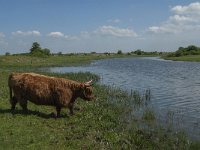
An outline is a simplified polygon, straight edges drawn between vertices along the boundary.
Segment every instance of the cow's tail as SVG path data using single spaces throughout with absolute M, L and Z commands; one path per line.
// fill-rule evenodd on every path
M 10 98 L 10 103 L 12 100 L 12 82 L 11 84 L 12 80 L 11 82 L 12 79 L 11 79 L 13 75 L 12 72 L 9 76 L 8 81 L 9 92 Z
M 12 89 L 13 88 L 9 87 L 10 97 L 10 101 L 12 101 Z

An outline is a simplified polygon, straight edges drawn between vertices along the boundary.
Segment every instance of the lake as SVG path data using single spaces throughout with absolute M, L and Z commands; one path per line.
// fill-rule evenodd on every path
M 171 123 L 176 126 L 180 129 L 184 129 L 192 138 L 196 139 L 200 138 L 200 62 L 192 62 L 170 61 L 161 59 L 157 57 L 142 57 L 140 58 L 119 58 L 99 60 L 92 62 L 89 66 L 73 67 L 57 67 L 49 68 L 49 71 L 54 72 L 58 72 L 62 73 L 67 72 L 84 72 L 88 71 L 97 74 L 101 77 L 101 84 L 104 84 L 119 87 L 124 90 L 130 91 L 133 90 L 143 91 L 149 89 L 151 90 L 151 104 L 155 110 L 158 115 L 158 118 L 161 120 L 162 124 L 165 124 L 166 120 L 171 120 Z

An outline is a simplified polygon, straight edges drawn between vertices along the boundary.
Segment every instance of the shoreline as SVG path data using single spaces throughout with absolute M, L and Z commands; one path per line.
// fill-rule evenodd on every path
M 200 62 L 200 55 L 189 55 L 187 56 L 173 57 L 161 57 L 162 59 L 176 61 L 181 61 L 196 62 Z
M 7 79 L 8 74 L 12 71 L 18 71 L 16 70 L 27 71 L 32 69 L 38 72 L 37 68 L 43 67 L 47 67 L 51 64 L 46 61 L 41 65 L 39 65 L 40 59 L 31 67 L 26 64 L 20 64 L 21 62 L 13 63 L 17 60 L 15 58 L 10 62 L 12 63 L 6 62 L 0 64 L 9 71 L 0 71 L 0 75 L 1 79 L 0 83 L 2 86 L 0 87 L 1 91 L 0 116 L 2 123 L 0 126 L 2 129 L 0 132 L 2 136 L 0 139 L 0 143 L 3 148 L 14 147 L 20 149 L 23 145 L 27 148 L 40 148 L 44 147 L 55 148 L 89 148 L 110 148 L 114 149 L 117 148 L 134 149 L 159 148 L 157 149 L 175 148 L 184 149 L 200 147 L 200 144 L 191 141 L 187 143 L 188 138 L 181 133 L 169 132 L 165 129 L 161 128 L 155 124 L 154 115 L 150 109 L 146 111 L 143 118 L 138 119 L 133 116 L 129 103 L 133 103 L 134 98 L 141 99 L 141 94 L 138 94 L 132 97 L 124 91 L 110 87 L 99 85 L 95 85 L 95 93 L 98 94 L 98 100 L 90 103 L 91 102 L 86 103 L 78 99 L 77 106 L 81 107 L 81 111 L 76 111 L 75 116 L 68 116 L 68 113 L 62 111 L 63 117 L 56 120 L 52 118 L 48 118 L 48 113 L 54 109 L 46 106 L 39 106 L 29 103 L 28 107 L 31 111 L 27 114 L 23 114 L 20 107 L 18 105 L 16 114 L 11 114 L 8 108 L 10 105 L 8 100 Z M 86 80 L 89 75 L 96 80 L 97 76 L 89 73 L 67 73 L 63 74 L 55 73 L 44 73 L 47 75 L 68 78 L 75 80 Z M 84 62 L 86 57 L 82 58 L 74 58 L 75 60 L 71 59 L 72 64 L 77 64 L 78 61 Z M 142 129 L 137 126 L 140 121 L 147 125 L 148 129 Z M 58 64 L 62 64 L 65 59 L 57 59 L 58 63 L 54 61 L 54 65 Z M 42 128 L 43 130 L 43 135 L 39 134 Z M 127 117 L 131 117 L 131 120 L 127 121 Z M 26 62 L 26 58 L 22 60 Z M 30 132 L 32 136 L 28 136 Z M 176 144 L 177 138 L 179 142 Z M 90 58 L 90 60 L 96 60 L 91 58 Z M 43 138 L 45 135 L 46 139 Z M 49 143 L 54 143 L 53 145 Z

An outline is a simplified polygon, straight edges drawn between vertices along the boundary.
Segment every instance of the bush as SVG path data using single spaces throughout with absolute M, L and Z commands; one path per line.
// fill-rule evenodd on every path
M 6 52 L 5 55 L 8 56 L 11 54 L 8 52 Z
M 123 50 L 118 50 L 117 54 L 121 55 L 122 53 L 123 55 L 122 51 Z
M 200 53 L 200 48 L 196 46 L 192 45 L 189 46 L 184 48 L 185 47 L 179 47 L 179 48 L 174 54 L 175 57 L 177 57 L 189 55 L 199 55 Z
M 133 54 L 140 55 L 144 54 L 144 51 L 143 51 L 139 49 L 133 52 L 135 53 Z

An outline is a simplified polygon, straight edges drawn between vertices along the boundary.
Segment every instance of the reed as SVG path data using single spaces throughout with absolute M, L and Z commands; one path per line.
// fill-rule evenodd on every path
M 131 91 L 130 97 L 131 97 L 135 105 L 135 106 L 139 106 L 139 107 L 143 106 L 147 106 L 150 101 L 152 96 L 151 95 L 151 91 L 152 90 L 148 89 L 146 90 L 142 93 L 138 91 L 132 90 Z
M 152 121 L 156 119 L 156 118 L 155 114 L 153 110 L 149 108 L 147 108 L 144 112 L 142 118 L 143 119 L 147 121 Z

